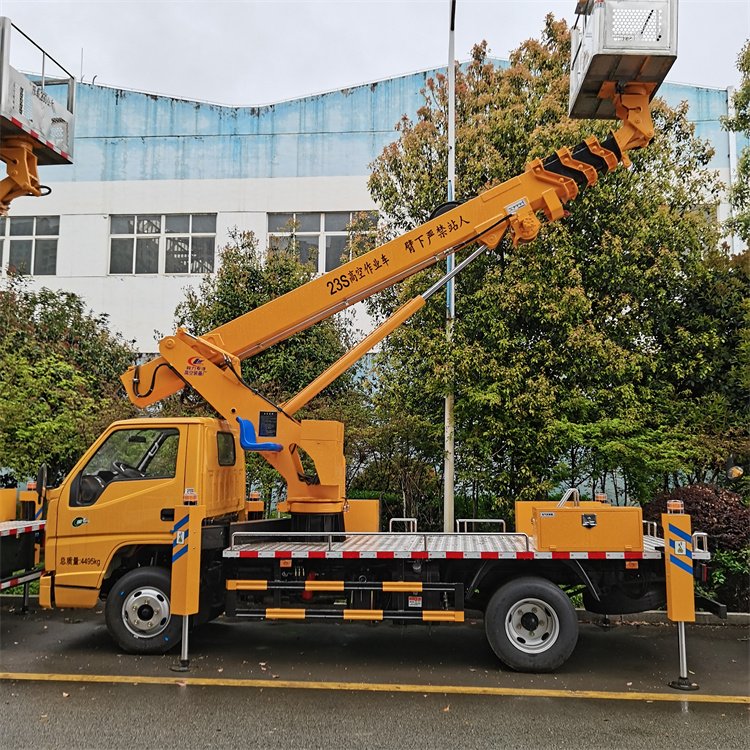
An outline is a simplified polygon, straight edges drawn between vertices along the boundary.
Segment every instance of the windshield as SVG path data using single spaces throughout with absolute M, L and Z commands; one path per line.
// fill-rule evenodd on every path
M 128 429 L 115 431 L 97 451 L 83 471 L 84 475 L 97 474 L 98 472 L 116 470 L 119 463 L 137 471 L 141 477 L 175 477 L 179 432 L 176 428 L 150 429 Z

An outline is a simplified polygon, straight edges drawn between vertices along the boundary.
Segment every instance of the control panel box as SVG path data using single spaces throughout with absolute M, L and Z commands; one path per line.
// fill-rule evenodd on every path
M 643 550 L 642 511 L 640 507 L 621 507 L 598 504 L 594 507 L 568 506 L 560 508 L 549 509 L 534 507 L 532 514 L 532 537 L 535 549 L 539 551 L 602 552 L 639 552 Z

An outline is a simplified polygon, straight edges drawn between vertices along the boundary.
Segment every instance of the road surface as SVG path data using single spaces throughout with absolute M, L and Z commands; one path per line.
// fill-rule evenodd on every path
M 458 626 L 418 627 L 276 623 L 236 623 L 221 619 L 192 633 L 190 672 L 173 673 L 176 656 L 140 657 L 120 654 L 108 637 L 101 612 L 65 611 L 19 613 L 16 605 L 5 603 L 0 607 L 0 733 L 3 748 L 133 748 L 261 747 L 266 748 L 608 748 L 750 748 L 748 630 L 737 627 L 688 626 L 688 661 L 700 691 L 680 694 L 666 685 L 678 675 L 676 628 L 666 625 L 618 625 L 606 631 L 594 625 L 582 625 L 578 648 L 565 666 L 555 675 L 517 674 L 501 668 L 485 641 L 481 620 Z

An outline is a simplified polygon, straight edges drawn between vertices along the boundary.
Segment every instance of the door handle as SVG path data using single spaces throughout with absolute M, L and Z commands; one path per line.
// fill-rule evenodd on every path
M 163 508 L 160 513 L 160 517 L 161 521 L 166 521 L 173 522 L 175 513 L 174 508 Z

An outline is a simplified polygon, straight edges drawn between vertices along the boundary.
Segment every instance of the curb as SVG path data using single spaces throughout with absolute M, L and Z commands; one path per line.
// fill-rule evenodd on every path
M 671 625 L 675 623 L 668 618 L 666 611 L 652 611 L 623 615 L 608 615 L 609 620 L 612 625 L 621 624 L 656 624 Z M 728 613 L 726 621 L 711 613 L 699 611 L 696 615 L 696 621 L 690 625 L 750 627 L 750 613 Z M 600 624 L 605 616 L 589 612 L 583 609 L 577 609 L 578 621 L 587 623 Z

